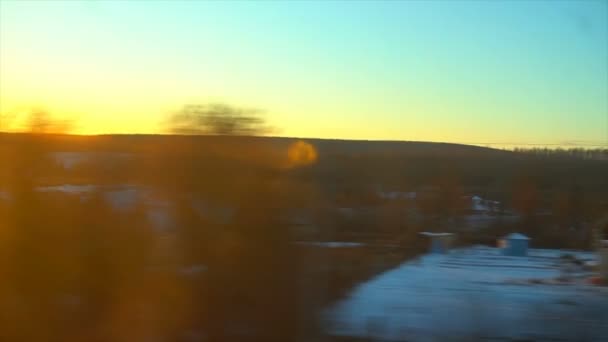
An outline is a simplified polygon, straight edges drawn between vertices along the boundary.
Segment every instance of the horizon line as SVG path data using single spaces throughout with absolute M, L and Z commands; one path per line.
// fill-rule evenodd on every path
M 291 139 L 337 141 L 366 142 L 383 142 L 406 143 L 418 143 L 447 144 L 473 146 L 491 148 L 487 146 L 508 146 L 512 148 L 516 148 L 522 146 L 537 146 L 541 147 L 546 146 L 575 148 L 579 147 L 586 148 L 608 148 L 608 143 L 590 143 L 585 142 L 577 143 L 573 142 L 565 143 L 532 143 L 494 142 L 462 142 L 444 141 L 422 140 L 375 139 L 330 138 L 316 137 L 308 137 L 269 135 L 232 135 L 210 134 L 198 134 L 158 133 L 83 133 L 61 132 L 41 132 L 19 131 L 4 131 L 0 130 L 0 134 L 30 135 L 65 136 L 90 137 L 119 136 L 145 136 L 190 137 L 235 137 L 248 138 Z M 491 147 L 495 150 L 501 148 Z

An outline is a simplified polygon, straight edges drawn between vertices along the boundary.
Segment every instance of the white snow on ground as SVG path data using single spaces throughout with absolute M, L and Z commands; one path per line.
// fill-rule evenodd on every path
M 378 191 L 378 195 L 380 198 L 393 200 L 398 199 L 409 199 L 411 200 L 416 199 L 417 194 L 415 193 L 417 192 L 410 192 L 390 191 Z
M 122 160 L 132 158 L 132 154 L 128 153 L 114 152 L 54 152 L 49 155 L 56 163 L 60 165 L 65 169 L 71 169 L 79 164 L 91 161 L 97 159 L 102 159 L 107 161 L 111 161 Z
M 475 195 L 471 197 L 471 209 L 478 212 L 490 212 L 497 211 L 498 207 L 500 204 L 500 202 L 491 200 L 487 200 L 480 197 L 476 195 Z
M 106 187 L 94 185 L 79 185 L 64 184 L 60 185 L 37 187 L 36 190 L 42 192 L 60 192 L 71 195 L 78 195 L 83 200 L 87 200 L 88 196 L 96 191 L 102 193 L 106 201 L 116 210 L 127 210 L 132 209 L 140 200 L 145 203 L 147 208 L 146 212 L 147 218 L 155 229 L 160 232 L 166 231 L 173 227 L 174 223 L 170 213 L 170 209 L 171 203 L 153 196 L 149 190 L 144 188 L 131 185 L 123 185 L 111 187 Z M 4 192 L 0 191 L 0 199 L 3 199 Z M 10 199 L 10 193 L 6 192 L 7 199 Z
M 136 203 L 140 196 L 141 189 L 134 186 L 123 185 L 113 189 L 104 189 L 94 185 L 79 185 L 64 184 L 60 185 L 37 187 L 35 191 L 46 192 L 60 192 L 73 195 L 85 196 L 94 192 L 100 189 L 108 203 L 115 209 L 128 209 L 133 207 Z
M 113 209 L 123 210 L 127 210 L 133 208 L 137 203 L 140 198 L 141 194 L 141 190 L 136 187 L 124 186 L 120 188 L 110 191 L 104 192 L 104 196 L 107 202 L 111 205 Z
M 37 191 L 46 192 L 62 192 L 70 194 L 84 194 L 89 193 L 95 191 L 97 187 L 94 185 L 76 185 L 64 184 L 62 185 L 39 187 L 36 188 Z
M 585 339 L 597 341 L 608 337 L 608 289 L 587 285 L 581 280 L 568 284 L 534 284 L 531 279 L 553 279 L 560 276 L 559 257 L 564 252 L 555 250 L 529 250 L 529 257 L 517 257 L 502 256 L 497 249 L 486 247 L 473 247 L 454 251 L 447 255 L 427 255 L 417 260 L 405 263 L 357 287 L 348 298 L 328 309 L 325 316 L 329 334 L 349 336 L 370 337 L 390 341 L 447 341 L 492 340 L 526 338 L 536 341 L 550 340 L 565 341 Z M 595 260 L 593 253 L 572 253 L 580 259 Z
M 51 153 L 51 157 L 59 164 L 66 169 L 70 169 L 77 165 L 77 164 L 81 163 L 85 161 L 89 158 L 86 153 L 78 152 L 54 152 L 56 153 Z

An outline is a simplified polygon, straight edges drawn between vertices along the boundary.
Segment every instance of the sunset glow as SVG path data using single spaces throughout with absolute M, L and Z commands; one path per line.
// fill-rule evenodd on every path
M 1 1 L 0 12 L 0 130 L 20 130 L 25 113 L 34 108 L 42 108 L 73 124 L 73 132 L 83 134 L 116 133 L 160 133 L 165 117 L 185 104 L 219 102 L 261 109 L 280 136 L 384 140 L 415 140 L 471 143 L 566 144 L 573 141 L 594 144 L 608 144 L 608 9 L 605 1 L 511 1 L 289 2 L 117 1 Z

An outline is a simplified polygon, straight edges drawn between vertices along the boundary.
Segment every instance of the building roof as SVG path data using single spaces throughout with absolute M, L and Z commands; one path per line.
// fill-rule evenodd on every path
M 518 233 L 512 233 L 504 237 L 505 239 L 512 240 L 530 240 L 530 238 L 522 234 Z

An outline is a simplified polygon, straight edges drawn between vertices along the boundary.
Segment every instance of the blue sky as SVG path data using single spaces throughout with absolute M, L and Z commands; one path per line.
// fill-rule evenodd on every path
M 605 1 L 323 1 L 290 2 L 116 1 L 0 1 L 0 113 L 20 113 L 36 105 L 57 114 L 74 119 L 79 133 L 103 133 L 158 132 L 164 117 L 186 103 L 221 101 L 240 106 L 265 109 L 268 120 L 286 136 L 363 139 L 418 140 L 458 142 L 558 143 L 573 141 L 608 144 L 608 7 Z

